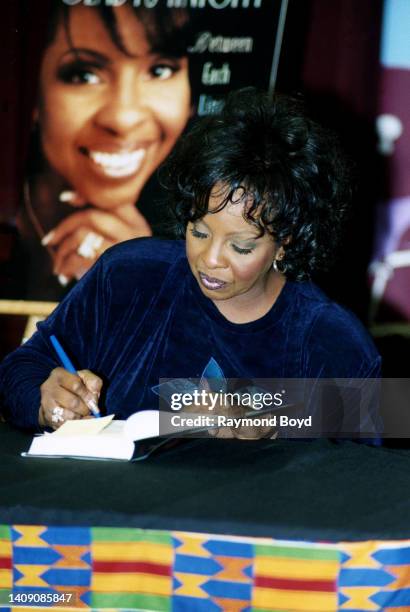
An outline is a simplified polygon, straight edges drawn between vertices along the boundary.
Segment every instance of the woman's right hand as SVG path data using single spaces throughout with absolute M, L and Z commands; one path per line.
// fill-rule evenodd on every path
M 41 403 L 39 413 L 39 424 L 42 428 L 49 427 L 56 430 L 67 420 L 83 419 L 92 416 L 92 408 L 98 407 L 98 401 L 103 382 L 98 376 L 88 370 L 81 370 L 77 374 L 73 374 L 60 367 L 54 369 L 40 388 L 41 394 Z
M 65 278 L 67 282 L 74 278 L 79 279 L 93 264 L 106 249 L 120 242 L 138 237 L 152 236 L 152 232 L 150 226 L 134 204 L 122 205 L 111 211 L 102 210 L 95 207 L 79 210 L 69 215 L 42 239 L 42 244 L 52 249 L 54 274 L 60 278 Z M 86 248 L 88 239 L 95 243 Z

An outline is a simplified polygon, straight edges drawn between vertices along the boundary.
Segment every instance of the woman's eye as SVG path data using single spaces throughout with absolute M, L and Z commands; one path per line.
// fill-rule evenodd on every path
M 177 72 L 179 68 L 177 64 L 162 63 L 158 63 L 151 66 L 150 71 L 150 75 L 156 79 L 165 80 L 170 78 Z
M 234 244 L 232 244 L 232 247 L 237 253 L 242 254 L 244 255 L 249 254 L 254 250 L 254 247 L 244 248 L 242 248 Z
M 63 82 L 71 84 L 88 84 L 93 85 L 101 83 L 101 77 L 96 72 L 96 68 L 89 65 L 85 65 L 82 63 L 75 63 L 59 68 L 58 76 Z
M 207 234 L 199 231 L 196 228 L 192 228 L 190 231 L 192 235 L 193 236 L 200 239 L 203 239 L 207 238 Z

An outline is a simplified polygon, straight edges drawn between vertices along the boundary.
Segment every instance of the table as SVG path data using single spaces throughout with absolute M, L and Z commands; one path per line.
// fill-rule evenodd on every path
M 256 610 L 296 611 L 365 610 L 410 610 L 410 452 L 405 449 L 374 448 L 352 442 L 268 440 L 251 441 L 196 439 L 139 463 L 83 461 L 64 459 L 22 458 L 19 453 L 28 448 L 31 436 L 0 424 L 0 594 L 38 592 L 61 593 L 68 589 L 76 596 L 76 607 L 160 610 Z

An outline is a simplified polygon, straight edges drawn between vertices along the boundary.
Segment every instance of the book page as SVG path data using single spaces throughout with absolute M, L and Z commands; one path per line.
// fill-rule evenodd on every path
M 124 421 L 113 421 L 113 415 L 99 419 L 87 419 L 67 422 L 68 427 L 62 426 L 57 432 L 64 428 L 65 433 L 47 433 L 33 438 L 29 451 L 24 456 L 62 457 L 83 458 L 116 459 L 127 460 L 131 459 L 134 452 L 134 443 L 123 436 Z M 91 420 L 92 430 L 88 426 Z
M 159 426 L 159 416 L 160 414 L 158 410 L 143 410 L 133 414 L 126 420 L 124 428 L 124 435 L 127 439 L 135 441 L 150 438 L 157 437 L 160 435 Z M 169 433 L 173 433 L 174 429 L 173 427 Z M 166 435 L 165 430 L 162 435 Z
M 64 437 L 70 436 L 95 435 L 99 433 L 109 425 L 113 419 L 115 415 L 110 415 L 105 417 L 66 421 L 54 432 L 49 435 Z

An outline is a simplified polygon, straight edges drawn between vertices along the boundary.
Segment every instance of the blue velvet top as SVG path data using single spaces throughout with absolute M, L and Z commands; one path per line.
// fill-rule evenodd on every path
M 62 302 L 53 314 L 41 324 L 33 338 L 5 359 L 0 370 L 0 386 L 3 406 L 15 425 L 27 428 L 38 428 L 38 414 L 40 402 L 40 386 L 54 368 L 60 365 L 50 345 L 49 336 L 53 333 L 59 338 L 77 369 L 89 369 L 104 379 L 106 393 L 104 399 L 106 410 L 124 418 L 139 409 L 158 408 L 158 398 L 153 389 L 161 378 L 199 378 L 212 357 L 227 378 L 376 378 L 380 372 L 380 358 L 369 336 L 360 323 L 352 314 L 330 300 L 312 283 L 287 281 L 275 303 L 267 314 L 253 322 L 238 324 L 228 321 L 201 291 L 188 266 L 184 241 L 169 241 L 150 238 L 127 241 L 108 250 Z

